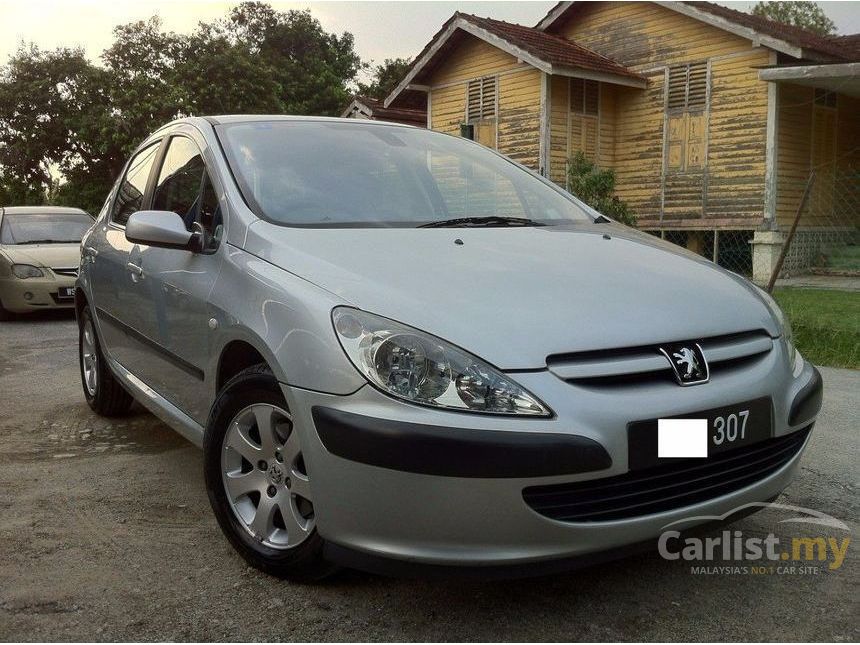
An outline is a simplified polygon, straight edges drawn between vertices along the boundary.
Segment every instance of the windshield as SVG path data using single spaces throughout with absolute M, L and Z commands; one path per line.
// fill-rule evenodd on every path
M 70 243 L 80 243 L 85 233 L 93 224 L 93 219 L 83 213 L 28 213 L 10 214 L 6 213 L 3 217 L 0 227 L 0 244 Z
M 417 226 L 459 218 L 518 218 L 544 224 L 592 220 L 591 216 L 567 195 L 491 151 L 463 139 L 425 130 L 375 124 L 314 121 L 277 121 L 228 124 L 217 127 L 231 167 L 248 204 L 258 215 L 278 224 L 303 226 Z

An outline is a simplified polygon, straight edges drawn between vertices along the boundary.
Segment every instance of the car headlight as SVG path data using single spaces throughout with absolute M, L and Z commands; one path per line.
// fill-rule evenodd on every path
M 472 412 L 513 415 L 551 416 L 550 410 L 535 397 L 498 370 L 474 356 L 434 336 L 385 318 L 347 307 L 337 307 L 332 312 L 333 325 L 342 347 L 352 363 L 373 385 L 387 394 L 417 404 Z
M 772 315 L 777 322 L 780 328 L 786 344 L 786 350 L 789 357 L 790 366 L 793 372 L 795 367 L 798 354 L 793 343 L 793 331 L 789 320 L 772 296 L 763 289 L 756 287 L 762 299 L 769 309 Z
M 44 272 L 39 268 L 31 265 L 23 264 L 13 264 L 11 268 L 13 274 L 17 277 L 21 279 L 44 277 Z

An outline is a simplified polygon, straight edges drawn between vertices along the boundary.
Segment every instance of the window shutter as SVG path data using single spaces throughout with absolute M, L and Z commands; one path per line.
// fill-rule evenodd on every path
M 481 102 L 481 117 L 485 119 L 496 117 L 496 77 L 488 77 L 483 79 L 482 83 Z
M 687 65 L 669 67 L 668 98 L 667 105 L 668 109 L 684 109 L 686 102 L 686 95 Z
M 495 118 L 496 114 L 496 78 L 493 76 L 471 80 L 468 84 L 468 94 L 467 121 L 471 122 L 478 120 Z
M 667 166 L 669 170 L 679 170 L 683 168 L 684 162 L 684 151 L 686 136 L 687 121 L 685 115 L 669 116 L 668 125 L 668 137 Z
M 469 81 L 468 86 L 468 98 L 467 121 L 472 121 L 481 118 L 481 79 Z
M 690 114 L 686 116 L 688 120 L 687 127 L 687 135 L 685 159 L 686 163 L 686 169 L 701 169 L 704 165 L 703 161 L 704 151 L 704 138 L 705 116 L 702 114 Z
M 677 65 L 669 67 L 668 99 L 667 106 L 669 110 L 687 110 L 705 108 L 707 100 L 707 66 L 705 62 Z
M 599 105 L 599 84 L 597 81 L 578 78 L 570 78 L 570 109 L 572 113 L 594 115 L 598 115 Z
M 837 94 L 822 88 L 815 88 L 814 93 L 814 101 L 815 105 L 834 108 L 837 107 Z
M 597 81 L 591 80 L 584 80 L 585 94 L 585 100 L 583 112 L 589 115 L 598 115 L 599 99 L 598 93 L 599 91 L 599 85 Z
M 706 106 L 707 94 L 707 67 L 706 63 L 705 62 L 688 65 L 687 96 L 687 109 L 692 109 L 703 108 Z

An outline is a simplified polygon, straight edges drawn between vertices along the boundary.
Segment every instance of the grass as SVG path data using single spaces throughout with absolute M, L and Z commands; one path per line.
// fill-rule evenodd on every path
M 836 367 L 860 369 L 860 293 L 843 291 L 793 288 L 778 288 L 773 295 L 790 321 L 794 332 L 794 342 L 804 358 L 815 364 Z

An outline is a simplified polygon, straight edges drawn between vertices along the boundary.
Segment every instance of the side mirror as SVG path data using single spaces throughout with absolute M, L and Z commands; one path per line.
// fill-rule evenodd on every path
M 126 224 L 125 236 L 128 241 L 156 247 L 193 251 L 200 251 L 201 241 L 199 233 L 188 231 L 182 219 L 177 213 L 170 211 L 162 211 L 151 210 L 147 211 L 137 211 L 130 216 Z

